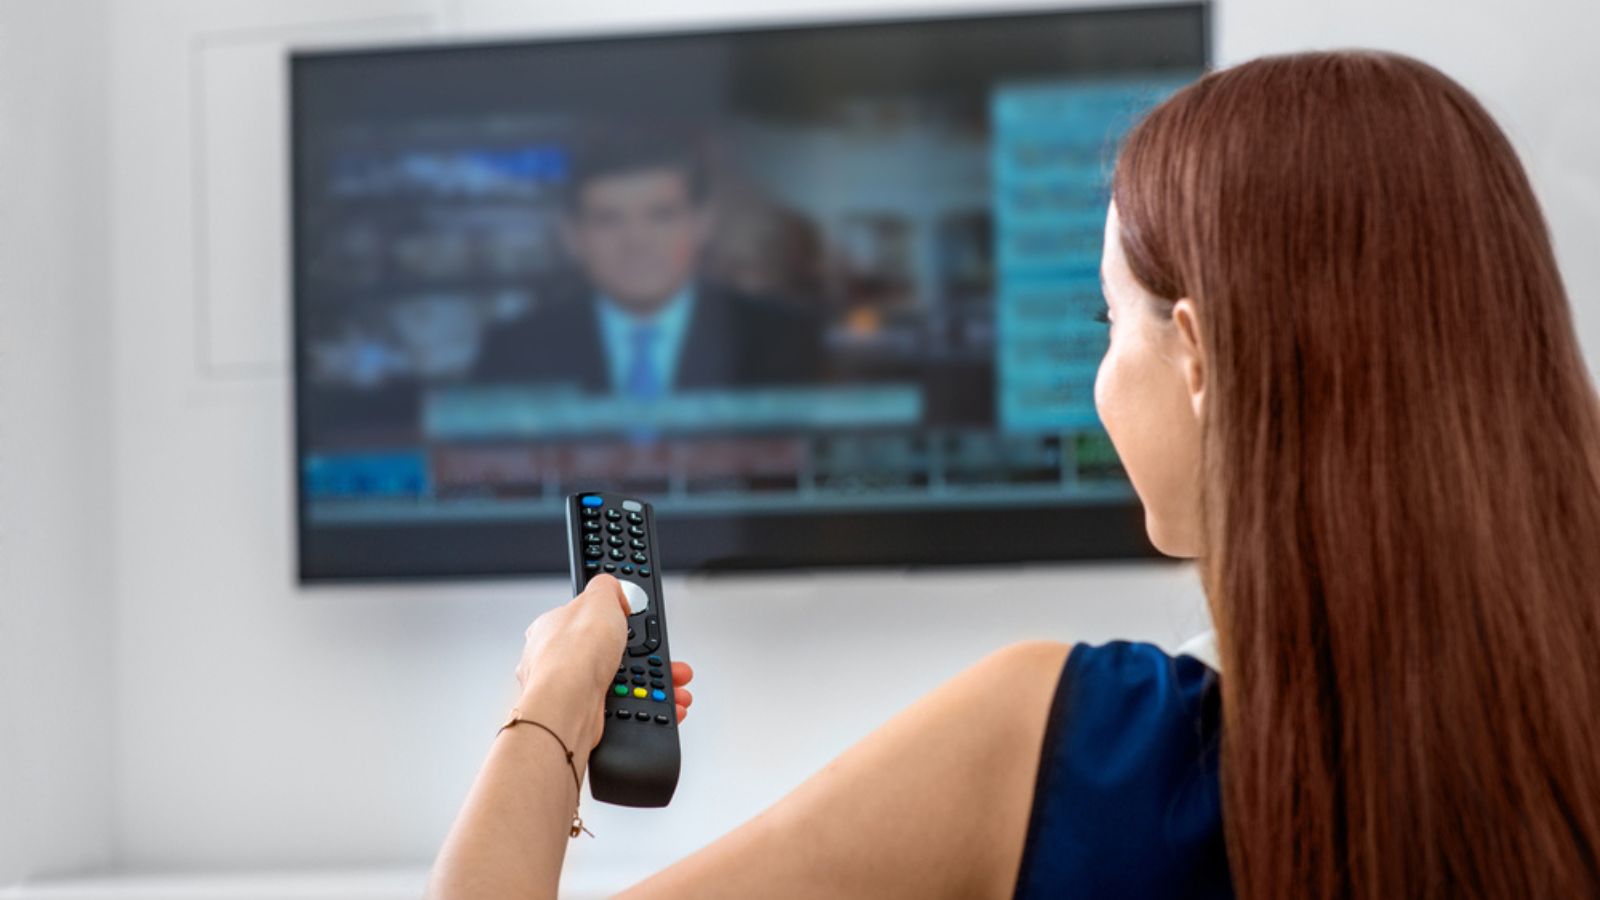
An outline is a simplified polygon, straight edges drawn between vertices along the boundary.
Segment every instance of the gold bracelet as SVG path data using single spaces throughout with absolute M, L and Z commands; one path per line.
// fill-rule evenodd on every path
M 529 724 L 539 727 L 551 735 L 560 744 L 573 775 L 577 792 L 569 837 L 576 838 L 581 832 L 594 836 L 583 824 L 577 803 L 581 800 L 581 780 L 578 774 L 574 760 L 574 754 L 556 732 L 542 723 L 521 717 L 519 708 L 511 708 L 507 721 L 497 731 L 496 736 L 517 724 Z

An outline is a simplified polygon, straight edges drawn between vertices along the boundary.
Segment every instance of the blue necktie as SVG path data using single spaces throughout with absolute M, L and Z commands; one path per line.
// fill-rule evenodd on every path
M 643 400 L 656 399 L 662 394 L 662 386 L 654 361 L 654 346 L 658 329 L 654 324 L 642 324 L 634 326 L 630 338 L 628 367 L 625 377 L 625 389 L 630 396 Z

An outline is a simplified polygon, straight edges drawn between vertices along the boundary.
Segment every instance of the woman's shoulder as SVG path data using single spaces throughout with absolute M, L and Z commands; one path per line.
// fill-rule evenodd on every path
M 1075 644 L 1061 669 L 1042 748 L 1033 806 L 1018 884 L 1018 897 L 1043 897 L 1066 893 L 1136 897 L 1231 897 L 1221 825 L 1221 800 L 1217 777 L 1220 742 L 1220 696 L 1217 672 L 1190 648 L 1173 655 L 1148 642 L 1112 641 L 1097 645 Z

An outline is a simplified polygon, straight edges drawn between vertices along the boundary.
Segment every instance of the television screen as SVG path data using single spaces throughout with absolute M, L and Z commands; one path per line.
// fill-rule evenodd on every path
M 1028 14 L 294 53 L 291 59 L 296 412 L 300 574 L 303 581 L 564 572 L 564 495 L 577 490 L 627 491 L 655 504 L 665 569 L 1008 563 L 1149 555 L 1141 513 L 1093 406 L 1093 379 L 1106 342 L 1098 275 L 1110 170 L 1119 138 L 1143 111 L 1202 72 L 1207 62 L 1207 6 L 1191 4 Z

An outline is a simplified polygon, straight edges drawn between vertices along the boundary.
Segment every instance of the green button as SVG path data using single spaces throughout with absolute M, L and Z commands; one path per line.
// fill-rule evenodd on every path
M 622 684 L 618 684 L 614 686 L 614 693 L 619 696 L 626 696 L 628 693 L 628 689 L 626 685 Z

